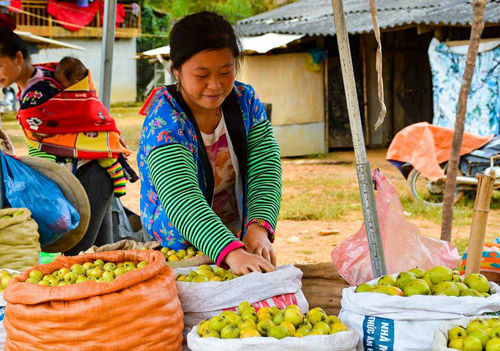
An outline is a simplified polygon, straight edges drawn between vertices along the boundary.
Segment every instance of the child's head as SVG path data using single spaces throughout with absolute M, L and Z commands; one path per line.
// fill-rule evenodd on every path
M 87 69 L 80 60 L 72 57 L 64 57 L 58 64 L 55 69 L 54 75 L 56 80 L 61 84 L 64 89 L 69 87 L 83 79 L 87 74 Z

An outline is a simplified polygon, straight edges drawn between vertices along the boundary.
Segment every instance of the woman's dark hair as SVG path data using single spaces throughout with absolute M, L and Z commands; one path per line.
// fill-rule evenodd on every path
M 231 50 L 236 60 L 236 64 L 238 69 L 238 59 L 240 55 L 240 42 L 231 24 L 223 17 L 212 12 L 205 11 L 186 16 L 174 25 L 169 36 L 170 48 L 170 55 L 172 62 L 172 70 L 181 68 L 182 64 L 196 54 L 203 51 L 227 48 Z
M 13 31 L 16 27 L 15 22 L 11 17 L 4 14 L 0 14 L 0 55 L 7 56 L 11 58 L 15 58 L 17 52 L 21 52 L 25 60 L 29 60 L 29 53 L 27 48 L 23 40 Z

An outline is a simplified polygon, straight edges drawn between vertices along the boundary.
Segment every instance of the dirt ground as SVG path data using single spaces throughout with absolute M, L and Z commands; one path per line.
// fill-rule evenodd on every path
M 295 263 L 314 263 L 330 261 L 330 255 L 332 248 L 349 236 L 357 232 L 361 227 L 363 218 L 360 200 L 356 199 L 348 204 L 352 210 L 341 216 L 336 220 L 310 220 L 306 221 L 280 220 L 277 225 L 275 247 L 278 258 L 278 264 Z M 298 164 L 296 159 L 286 159 L 282 160 L 283 168 L 283 179 L 288 180 L 303 177 L 312 177 L 325 174 L 335 178 L 346 180 L 357 187 L 357 182 L 353 151 L 340 151 L 334 153 L 334 160 L 352 162 L 348 164 Z M 392 167 L 385 159 L 386 149 L 368 150 L 368 158 L 372 168 L 379 168 L 393 183 L 404 196 L 408 188 L 405 180 L 396 168 Z M 408 220 L 417 225 L 423 235 L 439 238 L 440 233 L 440 224 L 428 219 L 412 218 L 410 213 Z M 135 211 L 139 211 L 139 182 L 128 186 L 127 195 L 123 200 L 124 204 Z M 490 212 L 487 238 L 493 240 L 498 234 L 499 210 L 494 210 Z M 470 226 L 454 226 L 453 233 L 453 239 L 468 237 Z M 296 190 L 284 187 L 283 194 Z M 340 186 L 337 191 L 341 192 L 346 191 Z M 320 232 L 331 232 L 327 235 L 321 235 Z M 320 158 L 313 162 L 322 162 Z M 472 207 L 469 212 L 472 214 Z

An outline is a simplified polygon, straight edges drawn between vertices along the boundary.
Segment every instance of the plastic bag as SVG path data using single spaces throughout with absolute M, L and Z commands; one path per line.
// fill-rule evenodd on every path
M 80 217 L 77 211 L 73 206 L 64 196 L 57 184 L 37 171 L 31 168 L 20 161 L 2 152 L 0 154 L 3 173 L 2 171 L 5 190 L 5 198 L 11 207 L 28 208 L 31 212 L 32 217 L 37 223 L 40 236 L 40 242 L 43 247 L 56 241 L 66 233 L 78 226 L 80 221 Z
M 376 202 L 383 244 L 387 274 L 405 271 L 415 267 L 419 267 L 426 270 L 438 265 L 443 265 L 453 268 L 457 267 L 459 262 L 459 255 L 457 250 L 448 242 L 426 237 L 420 236 L 419 228 L 405 219 L 403 208 L 396 190 L 390 182 L 377 168 L 373 173 L 373 178 L 377 192 Z M 334 265 L 343 278 L 352 285 L 357 285 L 373 279 L 372 271 L 365 226 L 364 222 L 361 229 L 355 234 L 344 241 L 337 247 L 332 250 L 331 256 Z

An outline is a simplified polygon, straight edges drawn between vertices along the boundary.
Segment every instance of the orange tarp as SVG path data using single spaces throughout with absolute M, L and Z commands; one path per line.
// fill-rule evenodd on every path
M 414 168 L 430 179 L 435 180 L 444 176 L 444 173 L 440 166 L 440 164 L 449 160 L 451 149 L 453 134 L 453 129 L 436 126 L 425 122 L 421 122 L 409 126 L 397 133 L 390 145 L 386 157 L 387 160 L 391 160 L 411 163 Z M 464 133 L 460 155 L 464 155 L 483 146 L 491 140 L 493 136 L 481 136 L 469 133 Z

